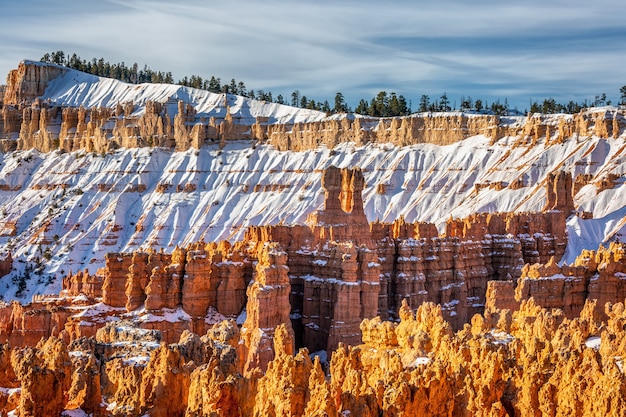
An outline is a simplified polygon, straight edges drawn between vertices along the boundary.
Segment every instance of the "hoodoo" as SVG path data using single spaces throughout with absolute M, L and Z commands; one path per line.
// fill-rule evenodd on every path
M 624 308 L 626 265 L 624 206 L 626 161 L 624 109 L 609 107 L 586 109 L 575 115 L 502 116 L 457 112 L 425 113 L 385 118 L 321 112 L 174 85 L 128 84 L 50 64 L 26 61 L 8 75 L 7 86 L 0 89 L 0 363 L 0 415 L 58 415 L 64 411 L 97 415 L 239 415 L 573 415 L 624 415 Z

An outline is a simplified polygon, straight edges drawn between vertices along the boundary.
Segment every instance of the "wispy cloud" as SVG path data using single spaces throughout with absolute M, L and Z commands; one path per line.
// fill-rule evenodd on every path
M 379 90 L 396 91 L 416 102 L 421 94 L 439 95 L 445 91 L 453 98 L 465 94 L 490 100 L 506 97 L 521 108 L 527 105 L 529 97 L 540 98 L 551 96 L 561 100 L 592 98 L 594 94 L 605 92 L 615 100 L 620 86 L 626 84 L 623 73 L 626 62 L 626 35 L 621 4 L 618 0 L 580 1 L 546 1 L 531 0 L 521 3 L 494 1 L 469 2 L 458 0 L 439 2 L 392 1 L 294 2 L 275 0 L 260 2 L 248 0 L 211 5 L 199 0 L 182 3 L 166 0 L 125 0 L 71 3 L 59 0 L 26 0 L 21 2 L 6 2 L 0 6 L 0 73 L 6 73 L 24 58 L 39 58 L 43 53 L 58 49 L 77 53 L 84 58 L 101 57 L 113 61 L 146 63 L 155 69 L 171 70 L 176 78 L 192 74 L 244 80 L 248 86 L 285 94 L 296 88 L 315 99 L 333 98 L 335 91 L 342 91 L 348 99 L 369 98 Z

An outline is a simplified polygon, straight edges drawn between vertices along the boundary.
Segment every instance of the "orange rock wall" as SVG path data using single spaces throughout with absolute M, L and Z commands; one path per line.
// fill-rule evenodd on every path
M 546 137 L 549 143 L 557 144 L 574 135 L 585 137 L 593 134 L 603 138 L 618 137 L 626 124 L 624 110 L 613 110 L 582 112 L 573 116 L 565 115 L 558 119 L 541 115 L 529 115 L 522 123 L 508 124 L 498 116 L 455 113 L 423 113 L 400 118 L 383 118 L 355 117 L 285 125 L 268 123 L 268 119 L 259 117 L 253 125 L 247 125 L 228 111 L 223 119 L 198 117 L 191 105 L 180 101 L 176 114 L 168 114 L 164 104 L 151 102 L 145 105 L 145 112 L 140 116 L 133 115 L 134 103 L 117 104 L 116 109 L 51 107 L 37 100 L 43 93 L 48 82 L 67 70 L 61 67 L 22 62 L 17 69 L 10 72 L 4 94 L 0 127 L 0 150 L 5 152 L 16 148 L 24 150 L 34 148 L 46 152 L 59 148 L 69 151 L 84 149 L 90 152 L 105 152 L 116 147 L 165 146 L 183 150 L 202 147 L 206 142 L 219 141 L 221 145 L 230 140 L 249 139 L 266 142 L 281 150 L 298 151 L 317 148 L 322 145 L 332 148 L 341 143 L 352 142 L 361 145 L 369 142 L 394 144 L 400 146 L 422 143 L 446 145 L 477 135 L 484 135 L 495 141 L 506 136 L 518 137 L 519 143 L 534 143 L 541 137 Z
M 584 251 L 577 258 L 573 265 L 558 265 L 553 257 L 545 263 L 528 263 L 523 267 L 521 275 L 515 287 L 514 282 L 506 284 L 490 284 L 490 288 L 487 292 L 487 308 L 508 309 L 514 307 L 523 301 L 533 298 L 536 303 L 545 308 L 557 308 L 563 311 L 567 317 L 572 318 L 578 315 L 582 311 L 587 300 L 598 300 L 598 306 L 602 306 L 608 302 L 617 302 L 626 297 L 626 244 L 613 242 L 607 247 L 600 247 L 598 251 Z M 607 315 L 603 311 L 597 310 L 598 316 L 606 319 Z

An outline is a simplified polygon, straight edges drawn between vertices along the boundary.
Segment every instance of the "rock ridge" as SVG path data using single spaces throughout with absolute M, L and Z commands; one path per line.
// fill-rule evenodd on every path
M 350 142 L 360 145 L 368 143 L 390 143 L 401 146 L 423 143 L 448 145 L 476 135 L 487 136 L 493 143 L 505 137 L 519 137 L 518 145 L 534 143 L 543 136 L 551 144 L 559 144 L 571 137 L 596 135 L 601 138 L 616 138 L 623 132 L 626 121 L 624 111 L 610 108 L 582 112 L 575 115 L 546 116 L 534 114 L 527 117 L 506 118 L 493 115 L 481 115 L 458 113 L 424 113 L 394 118 L 375 118 L 349 115 L 342 117 L 329 116 L 322 120 L 284 123 L 271 123 L 268 117 L 258 116 L 252 121 L 223 104 L 224 111 L 220 117 L 207 117 L 197 114 L 192 102 L 174 99 L 165 102 L 149 101 L 141 105 L 142 112 L 137 112 L 139 104 L 131 102 L 117 103 L 108 107 L 74 107 L 49 103 L 39 100 L 50 81 L 71 70 L 61 66 L 25 61 L 8 75 L 3 99 L 0 138 L 3 151 L 36 149 L 43 152 L 62 149 L 68 152 L 83 149 L 89 152 L 106 152 L 119 147 L 167 147 L 182 150 L 201 147 L 210 142 L 223 143 L 234 140 L 251 140 L 270 144 L 280 150 L 302 151 L 324 146 L 332 148 L 342 143 Z

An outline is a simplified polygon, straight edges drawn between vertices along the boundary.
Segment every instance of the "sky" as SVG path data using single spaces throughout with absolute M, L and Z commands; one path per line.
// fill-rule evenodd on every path
M 290 1 L 282 0 L 213 2 L 204 0 L 22 0 L 0 2 L 0 81 L 23 59 L 40 59 L 45 53 L 61 50 L 87 60 L 103 57 L 106 61 L 145 64 L 154 70 L 171 71 L 176 80 L 195 74 L 205 78 L 216 76 L 227 82 L 232 78 L 244 82 L 248 89 L 261 89 L 288 97 L 294 89 L 311 99 L 333 103 L 336 92 L 341 92 L 353 109 L 361 98 L 369 100 L 380 91 L 395 92 L 406 97 L 416 111 L 421 95 L 426 94 L 433 100 L 446 93 L 452 104 L 459 104 L 462 96 L 492 102 L 498 99 L 521 111 L 528 109 L 530 102 L 553 98 L 560 102 L 592 100 L 603 92 L 615 105 L 619 100 L 620 87 L 626 85 L 626 40 L 625 5 L 622 0 L 528 0 L 521 2 L 483 0 L 397 1 Z

